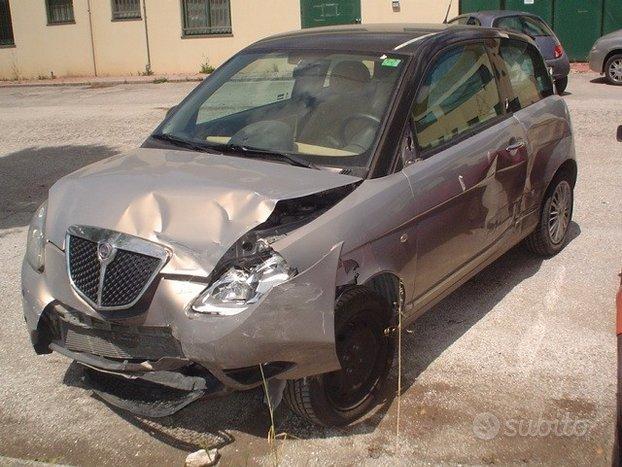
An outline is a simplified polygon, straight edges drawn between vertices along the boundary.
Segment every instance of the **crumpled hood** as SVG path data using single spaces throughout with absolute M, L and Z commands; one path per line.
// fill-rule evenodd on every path
M 83 168 L 59 180 L 50 190 L 46 226 L 46 235 L 49 241 L 63 248 L 66 229 L 71 225 L 86 225 L 111 229 L 140 237 L 169 246 L 174 254 L 162 272 L 207 276 L 224 254 L 241 236 L 267 219 L 279 200 L 296 198 L 350 184 L 360 180 L 355 177 L 259 160 L 186 151 L 141 148 L 125 154 L 118 155 Z

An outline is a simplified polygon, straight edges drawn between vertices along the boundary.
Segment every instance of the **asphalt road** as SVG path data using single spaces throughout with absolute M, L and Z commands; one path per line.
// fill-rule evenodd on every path
M 277 433 L 288 433 L 288 440 L 277 442 L 278 461 L 284 464 L 509 463 L 582 464 L 609 465 L 614 436 L 615 380 L 614 298 L 622 256 L 622 144 L 615 141 L 616 126 L 622 123 L 622 88 L 602 84 L 593 74 L 571 75 L 566 99 L 571 110 L 578 152 L 579 172 L 571 243 L 557 257 L 542 261 L 517 247 L 430 311 L 404 334 L 401 433 L 397 444 L 395 434 L 397 401 L 391 391 L 373 415 L 352 427 L 326 430 L 305 425 L 281 406 L 276 413 Z M 86 164 L 139 145 L 170 108 L 197 83 L 48 88 L 0 88 L 0 456 L 70 464 L 182 464 L 187 452 L 203 447 L 221 446 L 222 464 L 273 463 L 275 454 L 265 440 L 270 420 L 259 391 L 237 394 L 222 400 L 195 403 L 172 417 L 157 421 L 134 417 L 108 408 L 83 387 L 79 367 L 58 355 L 36 356 L 30 347 L 21 312 L 19 273 L 29 219 L 56 179 Z

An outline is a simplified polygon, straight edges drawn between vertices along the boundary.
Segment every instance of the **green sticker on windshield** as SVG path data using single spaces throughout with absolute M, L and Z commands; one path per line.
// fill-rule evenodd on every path
M 401 59 L 391 58 L 386 58 L 382 63 L 381 65 L 383 66 L 390 67 L 396 67 L 401 63 Z

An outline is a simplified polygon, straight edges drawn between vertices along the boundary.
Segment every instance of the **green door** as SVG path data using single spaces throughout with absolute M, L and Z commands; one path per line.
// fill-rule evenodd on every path
M 571 60 L 586 60 L 593 43 L 600 37 L 601 33 L 603 5 L 603 0 L 564 0 L 556 2 L 554 16 L 554 29 L 557 35 Z
M 485 10 L 497 10 L 502 9 L 502 0 L 460 0 L 459 9 L 460 13 L 467 13 Z
M 514 10 L 528 12 L 537 15 L 552 27 L 553 21 L 553 0 L 505 0 L 505 10 Z
M 361 9 L 360 0 L 301 0 L 301 23 L 303 28 L 360 23 L 361 21 Z
M 622 0 L 604 0 L 604 15 L 603 34 L 607 34 L 622 28 Z

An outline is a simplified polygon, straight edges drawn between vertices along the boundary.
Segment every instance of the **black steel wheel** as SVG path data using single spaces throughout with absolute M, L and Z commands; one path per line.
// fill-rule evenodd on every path
M 364 415 L 376 405 L 385 385 L 394 355 L 394 338 L 385 335 L 385 330 L 390 323 L 391 306 L 379 295 L 363 287 L 357 287 L 344 292 L 337 301 L 335 327 L 336 349 L 342 368 L 338 371 L 292 381 L 288 381 L 284 397 L 291 409 L 296 413 L 309 421 L 322 426 L 339 426 L 349 424 Z

